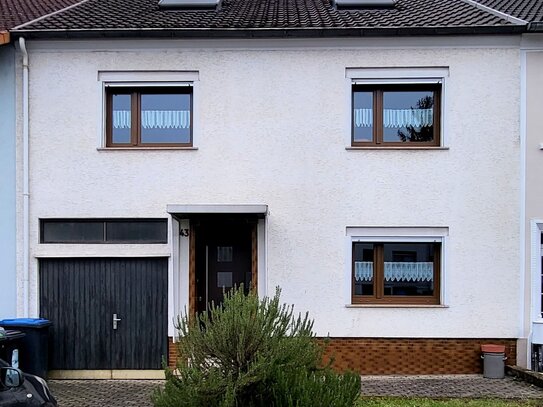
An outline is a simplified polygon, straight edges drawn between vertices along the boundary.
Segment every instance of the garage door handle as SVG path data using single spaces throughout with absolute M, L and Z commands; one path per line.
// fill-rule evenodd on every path
M 122 320 L 119 318 L 117 318 L 117 314 L 113 314 L 113 329 L 116 330 L 117 330 L 118 326 L 118 322 Z

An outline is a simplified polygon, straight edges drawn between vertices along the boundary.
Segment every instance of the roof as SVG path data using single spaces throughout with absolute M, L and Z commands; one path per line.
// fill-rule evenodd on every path
M 77 37 L 88 36 L 95 37 L 140 36 L 197 37 L 224 36 L 229 37 L 254 36 L 336 36 L 393 35 L 479 33 L 504 33 L 524 31 L 524 27 L 463 0 L 398 0 L 393 8 L 363 8 L 355 10 L 336 10 L 331 0 L 223 0 L 219 10 L 169 10 L 159 9 L 158 0 L 86 0 L 74 7 L 24 26 L 13 31 L 31 37 Z
M 0 31 L 6 30 L 36 19 L 43 16 L 72 5 L 82 0 L 0 0 Z
M 531 22 L 539 22 L 543 21 L 543 0 L 476 0 L 481 4 L 512 16 L 518 18 Z

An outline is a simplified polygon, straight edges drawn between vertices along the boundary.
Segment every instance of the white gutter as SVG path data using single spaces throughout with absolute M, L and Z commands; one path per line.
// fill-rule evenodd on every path
M 527 266 L 526 257 L 526 175 L 527 168 L 526 155 L 526 99 L 527 95 L 526 70 L 526 52 L 522 50 L 520 52 L 520 148 L 520 293 L 520 310 L 519 308 L 520 327 L 519 338 L 527 338 L 526 360 L 522 361 L 518 360 L 522 366 L 523 361 L 528 369 L 532 369 L 531 362 L 531 349 L 532 327 L 533 316 L 532 311 L 533 307 L 531 305 L 528 314 L 530 318 L 528 329 L 526 329 L 526 304 L 532 304 L 533 300 L 531 290 L 526 291 L 526 270 Z M 531 281 L 532 277 L 530 272 L 529 276 Z
M 25 39 L 20 36 L 19 41 L 20 49 L 22 53 L 23 59 L 22 63 L 23 67 L 23 87 L 22 91 L 23 113 L 23 204 L 23 317 L 29 317 L 29 253 L 29 162 L 29 82 L 28 73 L 29 69 L 28 58 L 28 53 L 26 47 Z

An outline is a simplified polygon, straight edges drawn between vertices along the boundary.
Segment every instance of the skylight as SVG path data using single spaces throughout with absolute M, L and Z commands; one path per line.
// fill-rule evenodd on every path
M 198 8 L 216 8 L 219 4 L 221 0 L 159 0 L 158 4 L 160 8 L 176 9 L 183 8 L 191 9 Z
M 396 0 L 334 0 L 334 5 L 338 8 L 348 9 L 367 8 L 390 8 L 394 7 Z

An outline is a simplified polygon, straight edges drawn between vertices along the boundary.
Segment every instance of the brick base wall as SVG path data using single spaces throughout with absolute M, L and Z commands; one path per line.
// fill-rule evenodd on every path
M 515 364 L 516 358 L 516 339 L 422 339 L 400 338 L 389 339 L 381 338 L 330 338 L 325 354 L 325 360 L 334 359 L 334 368 L 341 370 L 350 370 L 365 374 L 379 375 L 384 374 L 463 374 L 482 373 L 483 366 L 481 356 L 480 345 L 487 343 L 505 345 L 506 350 L 507 364 Z
M 173 342 L 173 338 L 169 336 L 168 341 L 168 366 L 172 368 L 174 368 L 175 367 L 178 355 L 177 348 L 176 344 Z
M 327 343 L 324 359 L 326 363 L 332 357 L 334 361 L 334 368 L 341 371 L 350 370 L 363 374 L 379 375 L 384 374 L 463 374 L 482 373 L 483 366 L 480 349 L 480 345 L 487 343 L 505 345 L 507 360 L 507 365 L 514 365 L 516 360 L 516 339 L 426 339 L 396 338 L 392 339 L 382 338 L 331 338 L 322 340 Z M 174 367 L 177 359 L 177 347 L 169 337 L 169 366 Z

